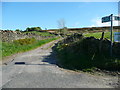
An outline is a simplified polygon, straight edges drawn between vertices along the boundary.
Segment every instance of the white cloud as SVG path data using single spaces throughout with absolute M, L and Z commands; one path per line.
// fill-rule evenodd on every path
M 91 22 L 94 23 L 90 26 L 92 27 L 99 27 L 106 26 L 110 26 L 112 24 L 109 22 L 103 23 L 101 22 L 101 18 L 98 17 L 91 20 Z M 113 26 L 118 26 L 118 21 L 113 21 Z
M 92 26 L 88 26 L 91 27 L 95 27 L 95 25 L 90 25 Z

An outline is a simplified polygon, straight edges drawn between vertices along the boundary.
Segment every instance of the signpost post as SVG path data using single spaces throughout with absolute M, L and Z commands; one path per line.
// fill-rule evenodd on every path
M 113 40 L 112 37 L 113 25 L 113 20 L 115 20 L 120 21 L 120 17 L 118 16 L 113 16 L 113 14 L 112 14 L 109 16 L 103 17 L 102 19 L 102 23 L 109 22 L 111 21 L 111 25 L 110 30 L 111 34 L 110 37 L 111 43 L 110 50 L 110 54 L 112 57 L 112 43 L 113 45 L 112 40 Z
M 110 38 L 111 42 L 110 50 L 110 54 L 112 57 L 112 43 L 113 45 L 112 41 L 112 37 L 113 25 L 113 14 L 110 15 L 111 23 L 111 30 L 110 28 L 111 32 Z

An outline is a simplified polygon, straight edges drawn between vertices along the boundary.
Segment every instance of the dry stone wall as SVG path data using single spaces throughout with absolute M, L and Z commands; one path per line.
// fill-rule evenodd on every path
M 28 38 L 34 38 L 38 40 L 48 39 L 49 38 L 53 38 L 53 36 L 41 36 L 37 34 L 31 33 L 25 33 L 27 34 L 23 33 L 14 31 L 2 30 L 0 30 L 0 33 L 2 42 L 12 42 L 14 40 Z

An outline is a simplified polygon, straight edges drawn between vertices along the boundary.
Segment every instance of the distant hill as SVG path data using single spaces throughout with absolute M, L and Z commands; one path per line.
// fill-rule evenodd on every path
M 110 29 L 109 25 L 108 27 L 92 27 L 78 28 L 68 28 L 67 27 L 68 31 L 73 32 L 82 32 L 80 33 L 89 32 L 95 32 L 106 31 L 110 30 Z M 45 31 L 49 32 L 54 33 L 58 30 L 60 29 L 50 29 L 48 30 L 42 30 Z M 114 26 L 113 29 L 116 30 L 120 30 L 120 26 Z

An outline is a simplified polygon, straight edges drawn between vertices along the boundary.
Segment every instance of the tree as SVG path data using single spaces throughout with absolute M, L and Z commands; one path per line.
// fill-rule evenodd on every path
M 58 19 L 58 27 L 59 29 L 63 29 L 65 26 L 65 20 L 64 19 L 60 19 L 59 21 Z
M 64 19 L 60 19 L 59 21 L 58 19 L 58 24 L 59 32 L 58 30 L 59 34 L 59 35 L 63 35 L 67 34 L 68 31 L 66 26 L 65 25 L 65 20 Z
M 30 31 L 32 29 L 28 27 L 27 29 L 26 27 L 26 31 Z
M 18 29 L 14 30 L 19 32 L 21 30 Z
M 26 28 L 26 31 L 38 31 L 43 30 L 39 27 L 33 27 L 29 28 L 30 27 Z
M 36 31 L 43 30 L 39 27 L 33 27 L 31 29 L 34 31 Z

